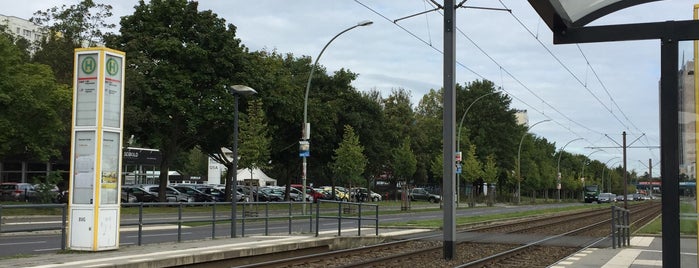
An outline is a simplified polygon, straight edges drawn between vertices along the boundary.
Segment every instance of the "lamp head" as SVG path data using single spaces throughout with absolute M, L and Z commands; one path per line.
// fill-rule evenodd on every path
M 357 26 L 367 26 L 373 24 L 373 21 L 367 20 L 363 20 L 365 21 L 359 21 L 361 22 L 357 23 Z
M 232 85 L 234 86 L 230 86 L 230 90 L 228 91 L 232 94 L 243 95 L 252 95 L 257 93 L 256 90 L 255 90 L 250 87 L 243 85 Z

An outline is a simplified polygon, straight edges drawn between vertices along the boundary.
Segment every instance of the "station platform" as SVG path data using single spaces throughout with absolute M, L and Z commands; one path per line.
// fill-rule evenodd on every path
M 251 236 L 232 238 L 220 238 L 212 240 L 186 241 L 175 243 L 150 244 L 139 246 L 123 246 L 116 250 L 76 252 L 33 255 L 35 256 L 11 258 L 0 260 L 0 267 L 13 267 L 57 268 L 61 267 L 82 268 L 110 267 L 121 268 L 161 267 L 185 266 L 210 261 L 226 259 L 240 259 L 241 263 L 233 263 L 228 267 L 233 267 L 244 264 L 244 257 L 249 256 L 287 252 L 289 254 L 300 251 L 310 251 L 321 248 L 337 249 L 362 246 L 384 241 L 393 236 L 407 235 L 427 231 L 426 229 L 380 229 L 379 237 L 375 235 L 374 229 L 366 229 L 362 228 L 363 236 L 347 236 L 337 237 L 337 231 L 319 233 L 318 238 L 314 235 L 264 236 Z M 343 232 L 357 232 L 356 229 L 343 229 Z
M 383 229 L 378 236 L 372 235 L 336 237 L 336 232 L 323 233 L 317 237 L 310 235 L 278 236 L 256 236 L 196 241 L 187 241 L 179 243 L 150 244 L 141 246 L 124 246 L 116 250 L 92 252 L 77 252 L 35 255 L 35 256 L 4 259 L 0 261 L 0 267 L 29 267 L 46 268 L 63 267 L 80 268 L 111 267 L 128 268 L 185 266 L 208 261 L 234 258 L 243 261 L 246 256 L 286 252 L 290 254 L 321 248 L 335 249 L 360 246 L 375 243 L 393 236 L 403 236 L 428 231 L 421 229 Z M 633 236 L 629 247 L 615 249 L 605 246 L 587 248 L 554 264 L 550 268 L 628 268 L 641 268 L 662 267 L 662 237 Z M 681 238 L 681 267 L 697 267 L 697 240 L 693 238 Z M 232 263 L 229 268 L 247 263 Z
M 649 236 L 632 236 L 630 240 L 630 246 L 622 248 L 602 247 L 598 248 L 592 247 L 583 250 L 549 267 L 551 268 L 620 268 L 642 268 L 663 267 L 662 260 L 662 238 Z M 680 261 L 681 267 L 697 267 L 697 238 L 681 238 L 680 246 L 681 250 L 680 255 Z

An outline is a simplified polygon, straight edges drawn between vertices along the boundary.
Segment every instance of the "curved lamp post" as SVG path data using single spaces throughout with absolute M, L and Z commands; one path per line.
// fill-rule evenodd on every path
M 230 190 L 225 194 L 231 194 L 232 208 L 231 215 L 232 213 L 231 228 L 231 237 L 236 238 L 236 220 L 235 218 L 237 214 L 237 175 L 238 153 L 238 104 L 239 96 L 244 95 L 252 95 L 257 93 L 255 90 L 247 86 L 241 85 L 232 85 L 229 91 L 234 97 L 234 133 L 233 140 L 234 138 L 233 147 L 233 164 L 232 169 L 227 172 L 234 172 L 234 176 L 231 181 L 227 182 L 227 188 L 230 187 Z
M 605 162 L 605 164 L 603 168 L 602 177 L 602 182 L 604 185 L 604 175 L 605 169 L 607 168 L 608 162 L 609 164 L 612 160 L 616 159 L 618 159 L 621 157 L 614 157 Z M 608 191 L 606 192 L 611 192 L 611 185 L 608 185 L 608 189 L 607 189 Z
M 611 192 L 611 170 L 612 170 L 610 167 L 610 173 L 608 175 L 608 191 L 606 192 Z M 624 161 L 619 160 L 614 162 L 611 165 L 611 166 L 622 163 Z M 602 178 L 603 180 L 605 179 L 603 178 Z
M 561 199 L 560 193 L 561 187 L 561 181 L 560 162 L 563 150 L 571 143 L 575 141 L 581 140 L 584 138 L 578 138 L 570 141 L 563 146 L 559 152 L 559 155 L 557 163 L 557 179 L 556 183 L 557 193 L 557 199 L 560 203 Z
M 517 163 L 517 203 L 518 205 L 521 201 L 521 175 L 520 171 L 521 161 L 520 163 L 521 155 L 521 149 L 523 141 L 523 140 L 531 129 L 538 124 L 551 121 L 550 119 L 546 119 L 538 122 L 528 127 L 526 132 L 523 135 L 520 141 L 518 150 Z
M 467 108 L 462 116 L 458 127 L 458 131 L 456 144 L 457 152 L 461 152 L 460 147 L 460 137 L 462 125 L 465 118 L 467 114 L 473 105 L 481 99 L 485 97 L 499 92 L 495 91 L 494 92 L 490 92 L 482 95 L 475 99 Z M 456 173 L 457 190 L 456 199 L 457 197 L 456 203 L 458 207 L 460 192 L 460 172 Z
M 302 135 L 300 143 L 300 155 L 303 159 L 302 168 L 302 193 L 304 201 L 302 211 L 304 215 L 306 211 L 306 184 L 307 158 L 309 155 L 309 145 L 308 141 L 310 138 L 310 124 L 308 123 L 307 116 L 308 96 L 314 71 L 321 56 L 328 46 L 338 37 L 344 33 L 357 27 L 370 25 L 374 22 L 368 20 L 364 20 L 338 33 L 326 43 L 312 65 L 304 95 L 304 110 L 302 130 Z

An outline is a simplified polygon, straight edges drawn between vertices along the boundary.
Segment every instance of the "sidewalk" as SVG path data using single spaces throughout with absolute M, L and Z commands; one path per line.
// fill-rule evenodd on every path
M 655 237 L 635 236 L 631 238 L 630 247 L 614 249 L 610 247 L 604 248 L 588 248 L 551 266 L 551 268 L 612 268 L 639 268 L 662 267 L 662 237 Z M 693 238 L 681 238 L 681 267 L 697 267 L 697 239 Z

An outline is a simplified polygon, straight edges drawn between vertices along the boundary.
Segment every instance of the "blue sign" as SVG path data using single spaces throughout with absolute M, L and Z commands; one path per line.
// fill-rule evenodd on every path
M 461 174 L 462 172 L 462 165 L 458 164 L 456 166 L 456 174 Z
M 310 155 L 310 151 L 300 151 L 299 156 L 302 157 L 309 157 Z

